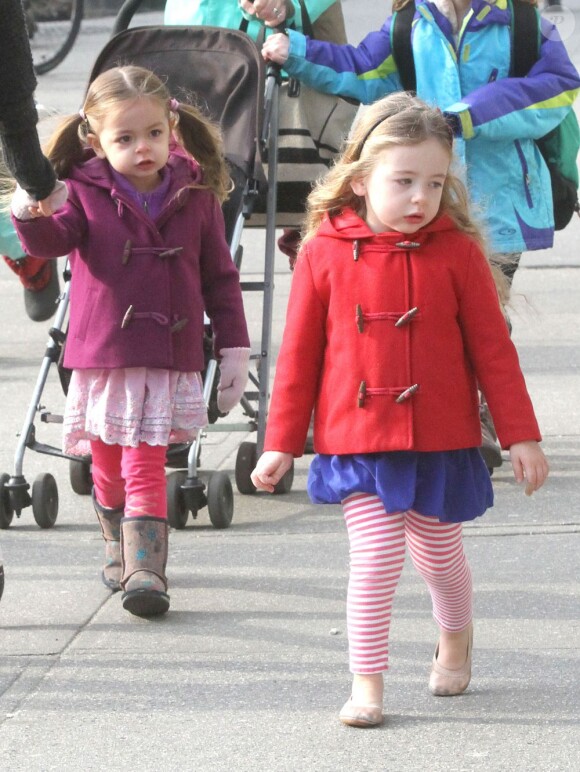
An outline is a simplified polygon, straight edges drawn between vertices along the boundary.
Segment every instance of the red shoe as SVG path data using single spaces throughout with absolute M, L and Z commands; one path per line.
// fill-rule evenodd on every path
M 42 259 L 31 256 L 26 256 L 18 260 L 4 257 L 5 262 L 19 278 L 24 290 L 25 309 L 30 319 L 39 322 L 46 321 L 54 315 L 60 291 L 56 261 Z

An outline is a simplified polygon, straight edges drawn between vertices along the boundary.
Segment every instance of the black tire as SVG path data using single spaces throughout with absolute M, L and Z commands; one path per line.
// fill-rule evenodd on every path
M 57 12 L 51 13 L 50 6 L 47 0 L 25 0 L 25 15 L 27 23 L 35 73 L 41 75 L 46 73 L 58 66 L 70 52 L 78 36 L 84 12 L 84 0 L 75 0 L 61 1 Z
M 13 519 L 14 513 L 11 502 L 9 492 L 5 486 L 11 477 L 5 473 L 0 476 L 0 529 L 8 529 Z
M 209 479 L 207 489 L 207 503 L 210 520 L 213 526 L 217 529 L 224 529 L 230 527 L 233 517 L 233 492 L 231 482 L 226 472 L 214 472 Z
M 189 514 L 184 493 L 181 487 L 188 477 L 184 471 L 177 471 L 168 475 L 167 480 L 167 511 L 169 525 L 174 528 L 180 530 L 185 528 Z
M 238 491 L 244 495 L 251 495 L 256 492 L 256 488 L 251 480 L 251 473 L 255 467 L 257 459 L 257 447 L 256 443 L 247 441 L 241 443 L 238 449 L 235 465 L 235 480 Z
M 37 476 L 32 487 L 32 507 L 34 519 L 39 527 L 45 529 L 53 527 L 57 519 L 59 502 L 58 490 L 55 478 L 49 473 L 45 473 Z
M 292 461 L 292 464 L 289 470 L 286 472 L 275 486 L 274 489 L 274 494 L 284 494 L 290 492 L 293 483 L 294 477 L 294 461 Z
M 93 482 L 89 462 L 71 460 L 69 463 L 69 477 L 72 490 L 78 495 L 86 496 L 92 493 Z

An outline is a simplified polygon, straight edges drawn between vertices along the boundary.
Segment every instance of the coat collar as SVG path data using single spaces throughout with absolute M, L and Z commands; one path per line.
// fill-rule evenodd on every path
M 411 234 L 406 234 L 396 231 L 386 231 L 378 234 L 373 232 L 362 218 L 350 208 L 346 208 L 341 212 L 331 217 L 327 215 L 321 225 L 317 235 L 324 236 L 348 242 L 357 241 L 362 242 L 366 245 L 374 246 L 384 249 L 400 249 L 402 243 L 411 242 L 420 245 L 424 244 L 433 233 L 444 231 L 455 231 L 457 227 L 451 217 L 445 214 L 438 217 L 426 226 Z
M 121 188 L 117 186 L 109 164 L 105 159 L 100 159 L 91 151 L 87 151 L 84 162 L 72 169 L 69 179 L 106 189 L 111 192 L 112 197 L 125 197 Z M 171 181 L 168 193 L 168 199 L 172 198 L 177 192 L 190 185 L 202 182 L 203 174 L 200 165 L 183 150 L 178 146 L 173 146 L 167 164 L 171 177 Z

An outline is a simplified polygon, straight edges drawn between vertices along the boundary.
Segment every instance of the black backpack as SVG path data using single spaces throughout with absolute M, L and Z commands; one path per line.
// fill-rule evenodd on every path
M 568 224 L 574 212 L 580 214 L 578 195 L 579 178 L 576 159 L 580 148 L 580 131 L 574 110 L 570 110 L 565 119 L 549 133 L 535 141 L 549 169 L 551 179 L 555 230 L 561 230 Z M 512 77 L 525 77 L 539 57 L 539 30 L 537 8 L 523 0 L 510 0 L 513 12 L 511 73 Z M 415 12 L 415 4 L 413 0 L 394 14 L 391 33 L 392 51 L 403 87 L 407 91 L 416 91 L 416 76 L 411 43 L 411 27 Z

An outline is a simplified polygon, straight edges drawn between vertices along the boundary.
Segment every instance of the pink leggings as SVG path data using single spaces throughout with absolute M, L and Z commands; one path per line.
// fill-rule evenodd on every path
M 109 445 L 100 440 L 91 441 L 92 463 L 92 475 L 96 498 L 103 507 L 116 508 L 124 504 L 126 517 L 146 515 L 163 519 L 167 518 L 165 462 L 167 448 L 163 446 L 151 446 L 143 442 L 136 447 L 128 447 L 117 445 Z
M 388 669 L 388 643 L 392 604 L 395 592 L 403 567 L 407 545 L 415 567 L 427 584 L 432 600 L 434 617 L 440 628 L 450 632 L 460 631 L 468 626 L 472 618 L 472 588 L 471 573 L 463 549 L 461 523 L 443 523 L 434 518 L 410 511 L 387 514 L 381 501 L 376 495 L 356 493 L 346 498 L 342 503 L 350 542 L 350 573 L 347 601 L 347 621 L 351 672 L 359 674 L 375 674 Z

